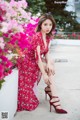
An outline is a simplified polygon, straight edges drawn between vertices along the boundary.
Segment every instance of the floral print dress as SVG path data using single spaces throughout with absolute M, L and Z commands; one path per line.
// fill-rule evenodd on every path
M 27 50 L 25 54 L 25 57 L 23 58 L 19 58 L 18 61 L 19 76 L 18 85 L 18 102 L 17 111 L 27 110 L 28 111 L 34 110 L 38 105 L 39 103 L 39 101 L 33 89 L 34 87 L 34 85 L 36 82 L 39 83 L 42 74 L 39 68 L 37 63 L 38 61 L 38 57 L 36 49 L 39 44 L 40 48 L 40 55 L 42 59 L 43 59 L 43 58 L 48 51 L 48 47 L 50 39 L 49 38 L 48 36 L 46 39 L 47 45 L 46 49 L 45 47 L 42 39 L 42 35 L 41 32 L 38 32 L 33 36 L 31 46 L 32 46 L 31 49 Z M 35 56 L 36 53 L 36 58 Z

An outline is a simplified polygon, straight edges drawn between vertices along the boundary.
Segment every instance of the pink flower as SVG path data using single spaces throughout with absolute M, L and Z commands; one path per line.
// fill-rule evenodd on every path
M 11 68 L 13 65 L 11 61 L 9 60 L 8 59 L 8 58 L 4 56 L 0 56 L 0 80 L 6 76 L 11 73 Z
M 0 80 L 2 80 L 4 76 L 3 71 L 4 73 L 4 68 L 0 63 Z
M 23 7 L 24 9 L 27 8 L 28 4 L 26 1 L 27 0 L 21 0 L 23 1 L 18 1 L 18 3 L 19 7 Z

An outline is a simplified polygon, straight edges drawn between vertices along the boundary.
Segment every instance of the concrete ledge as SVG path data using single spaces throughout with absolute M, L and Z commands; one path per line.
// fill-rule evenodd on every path
M 75 40 L 71 39 L 55 39 L 51 41 L 51 44 L 56 45 L 58 44 L 63 45 L 79 45 L 80 47 L 80 40 L 73 39 Z

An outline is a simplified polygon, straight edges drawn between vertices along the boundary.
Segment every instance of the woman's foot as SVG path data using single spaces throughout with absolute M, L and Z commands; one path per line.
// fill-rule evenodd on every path
M 61 104 L 60 106 L 60 101 L 58 97 L 59 96 L 52 96 L 51 100 L 49 101 L 50 105 L 50 113 L 51 111 L 51 107 L 53 106 L 54 107 L 56 112 L 62 114 L 66 114 L 68 112 L 66 110 L 62 109 Z

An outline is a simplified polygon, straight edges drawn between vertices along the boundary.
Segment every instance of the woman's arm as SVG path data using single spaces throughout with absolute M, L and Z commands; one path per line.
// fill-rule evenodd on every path
M 52 60 L 50 55 L 48 51 L 45 56 L 45 57 L 47 64 L 47 70 L 49 75 L 53 74 L 54 75 L 55 74 L 54 67 L 54 61 Z
M 43 75 L 46 74 L 43 64 L 42 59 L 41 61 L 40 50 L 40 46 L 37 46 L 37 51 L 38 61 L 38 65 Z M 35 56 L 36 58 L 36 55 Z
M 45 54 L 45 58 L 48 65 L 52 64 L 51 63 L 51 58 L 49 52 L 49 51 Z
M 40 71 L 42 72 L 43 78 L 45 82 L 47 85 L 50 85 L 51 84 L 49 80 L 49 78 L 45 70 L 44 66 L 43 66 L 43 63 L 40 56 L 40 46 L 37 46 L 37 56 L 38 56 L 38 62 L 37 63 L 40 69 Z M 36 55 L 36 54 L 35 54 Z M 35 57 L 36 57 L 36 56 Z

